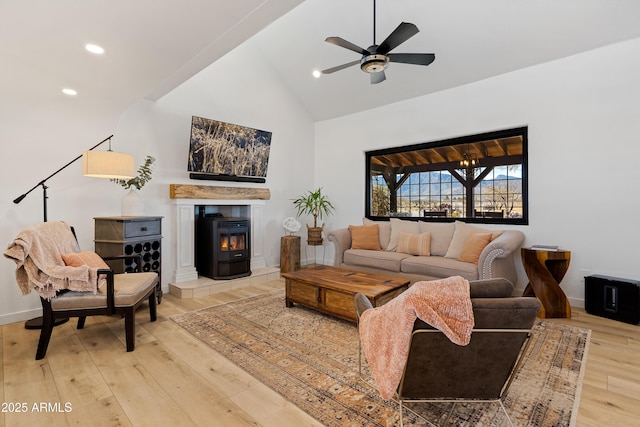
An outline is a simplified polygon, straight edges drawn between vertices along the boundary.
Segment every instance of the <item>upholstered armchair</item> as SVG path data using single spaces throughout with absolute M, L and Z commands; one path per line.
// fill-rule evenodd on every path
M 124 317 L 126 337 L 126 351 L 133 351 L 135 347 L 135 310 L 147 300 L 148 302 L 151 322 L 156 320 L 156 308 L 155 289 L 158 282 L 158 275 L 154 272 L 115 274 L 103 260 L 93 252 L 80 252 L 72 228 L 64 222 L 44 222 L 22 230 L 3 254 L 16 262 L 16 279 L 23 295 L 35 290 L 39 293 L 43 311 L 42 327 L 36 354 L 36 361 L 45 357 L 56 319 L 78 317 L 77 329 L 83 329 L 87 316 L 102 315 L 119 315 Z M 139 258 L 134 264 L 141 265 Z
M 512 426 L 509 416 L 502 402 L 528 342 L 532 326 L 542 306 L 536 298 L 512 297 L 513 285 L 505 279 L 489 279 L 470 282 L 471 301 L 475 325 L 468 345 L 462 346 L 455 344 L 441 332 L 419 319 L 415 321 L 411 335 L 408 355 L 396 394 L 399 405 L 400 425 L 403 425 L 403 406 L 405 402 L 453 402 L 450 414 L 457 402 L 472 401 L 497 402 Z M 373 307 L 363 294 L 356 294 L 355 303 L 358 319 L 367 310 Z

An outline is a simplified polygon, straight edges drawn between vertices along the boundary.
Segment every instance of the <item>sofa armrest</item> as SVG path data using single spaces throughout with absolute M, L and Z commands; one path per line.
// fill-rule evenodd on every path
M 346 228 L 333 230 L 328 232 L 327 236 L 328 240 L 332 242 L 334 246 L 334 266 L 339 267 L 343 263 L 344 259 L 344 252 L 351 247 L 351 234 L 348 228 Z
M 499 277 L 504 277 L 513 283 L 517 283 L 517 275 L 513 258 L 514 254 L 524 241 L 524 234 L 518 230 L 505 230 L 494 240 L 489 243 L 483 250 L 478 261 L 478 279 L 485 279 Z

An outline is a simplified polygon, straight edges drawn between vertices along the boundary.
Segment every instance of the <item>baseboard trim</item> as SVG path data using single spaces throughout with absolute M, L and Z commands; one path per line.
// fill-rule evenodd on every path
M 4 315 L 0 315 L 0 325 L 4 325 L 13 323 L 26 321 L 31 319 L 42 315 L 42 308 L 37 308 L 39 309 L 35 309 L 19 312 L 6 314 Z

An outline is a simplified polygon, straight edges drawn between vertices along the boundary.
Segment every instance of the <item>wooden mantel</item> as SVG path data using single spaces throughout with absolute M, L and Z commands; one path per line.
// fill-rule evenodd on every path
M 181 184 L 170 184 L 170 198 L 175 199 L 209 199 L 232 200 L 270 200 L 270 190 L 266 188 L 236 187 L 213 186 Z

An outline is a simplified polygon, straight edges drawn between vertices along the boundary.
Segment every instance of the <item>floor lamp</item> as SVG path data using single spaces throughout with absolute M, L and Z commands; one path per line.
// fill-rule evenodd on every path
M 47 222 L 47 187 L 46 182 L 51 178 L 81 158 L 83 159 L 83 176 L 113 179 L 129 179 L 134 177 L 136 173 L 135 168 L 135 160 L 133 156 L 129 154 L 114 152 L 111 149 L 111 135 L 78 156 L 39 182 L 25 193 L 13 200 L 14 204 L 19 204 L 27 195 L 37 188 L 41 186 L 43 191 L 43 216 L 44 222 Z M 37 317 L 26 322 L 24 326 L 28 329 L 40 329 L 42 326 L 42 317 Z M 92 151 L 107 141 L 109 142 L 109 147 L 108 151 Z M 67 322 L 68 319 L 57 319 L 53 326 Z

